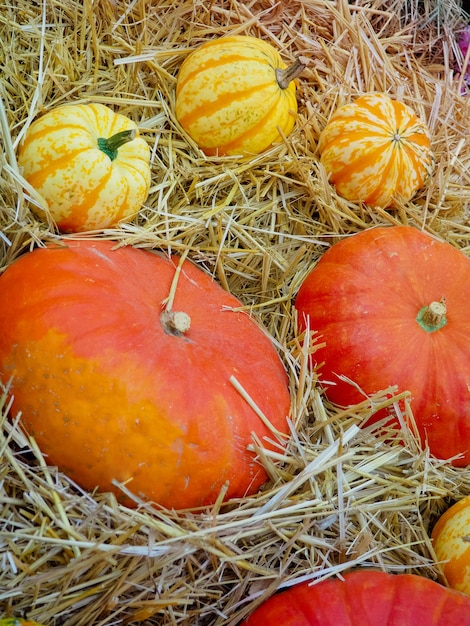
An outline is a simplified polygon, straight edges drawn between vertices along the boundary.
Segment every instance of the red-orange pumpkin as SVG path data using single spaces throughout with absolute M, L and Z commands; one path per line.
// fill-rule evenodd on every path
M 428 441 L 430 450 L 436 457 L 449 458 L 460 453 L 464 456 L 455 461 L 455 465 L 468 465 L 470 457 L 470 260 L 459 250 L 412 227 L 398 226 L 371 229 L 343 239 L 328 250 L 306 278 L 300 288 L 296 300 L 300 329 L 304 331 L 307 325 L 326 343 L 312 356 L 315 362 L 322 365 L 319 372 L 327 396 L 335 403 L 347 406 L 363 401 L 366 395 L 397 385 L 399 391 L 410 390 L 412 399 L 411 407 L 423 442 Z M 385 417 L 378 411 L 373 419 Z
M 470 599 L 459 592 L 450 590 L 431 580 L 412 574 L 389 574 L 378 571 L 362 571 L 358 570 L 344 574 L 344 580 L 336 579 L 327 580 L 314 585 L 307 583 L 300 584 L 274 595 L 252 613 L 242 626 L 470 626 Z
M 28 252 L 11 265 L 0 278 L 0 371 L 3 384 L 13 377 L 11 391 L 14 396 L 13 412 L 21 411 L 24 428 L 33 435 L 50 464 L 57 465 L 82 487 L 122 493 L 111 481 L 126 482 L 132 492 L 168 507 L 185 508 L 213 503 L 227 482 L 227 498 L 254 493 L 268 476 L 249 449 L 253 432 L 258 438 L 275 437 L 263 421 L 263 416 L 279 431 L 286 432 L 290 401 L 286 372 L 269 338 L 247 314 L 236 310 L 240 302 L 189 261 L 183 262 L 171 311 L 178 314 L 174 320 L 163 309 L 179 260 L 128 246 L 114 249 L 112 241 L 89 241 L 66 241 L 64 245 Z M 264 415 L 260 416 L 232 381 L 237 381 Z

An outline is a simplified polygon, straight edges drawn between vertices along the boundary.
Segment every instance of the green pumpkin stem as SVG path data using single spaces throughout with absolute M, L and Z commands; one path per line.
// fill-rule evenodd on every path
M 420 310 L 416 319 L 421 328 L 427 332 L 435 332 L 447 324 L 446 314 L 447 313 L 445 299 L 441 299 L 441 301 L 434 301 Z
M 137 135 L 137 128 L 121 131 L 108 138 L 98 138 L 97 142 L 99 149 L 103 152 L 112 160 L 113 160 L 117 157 L 119 148 L 123 145 L 135 139 Z
M 298 56 L 293 64 L 285 69 L 276 68 L 276 78 L 279 85 L 281 89 L 287 89 L 289 85 L 292 81 L 298 77 L 308 64 L 308 59 L 302 56 Z

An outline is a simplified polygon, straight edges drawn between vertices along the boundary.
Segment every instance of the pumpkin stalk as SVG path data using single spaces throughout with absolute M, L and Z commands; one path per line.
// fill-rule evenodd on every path
M 420 310 L 416 319 L 420 326 L 427 332 L 433 332 L 445 326 L 447 322 L 446 316 L 447 310 L 444 298 L 439 301 L 434 301 Z
M 302 56 L 298 56 L 293 64 L 285 69 L 277 68 L 275 72 L 277 81 L 281 89 L 287 89 L 290 83 L 298 77 L 308 64 L 308 59 Z
M 160 316 L 160 320 L 165 333 L 179 337 L 184 335 L 189 330 L 191 322 L 191 318 L 186 312 L 181 311 L 163 310 Z
M 98 138 L 97 142 L 99 149 L 103 152 L 113 161 L 117 157 L 119 148 L 123 145 L 135 139 L 137 135 L 137 129 L 133 128 L 133 129 L 124 130 L 117 133 L 108 138 Z

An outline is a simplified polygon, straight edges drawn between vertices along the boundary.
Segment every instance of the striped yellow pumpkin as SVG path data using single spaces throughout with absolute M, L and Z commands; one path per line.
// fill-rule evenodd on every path
M 129 219 L 140 210 L 147 197 L 150 183 L 150 150 L 146 141 L 138 135 L 136 123 L 101 103 L 65 105 L 51 110 L 33 122 L 27 131 L 18 153 L 18 161 L 25 179 L 41 196 L 49 211 L 50 215 L 62 232 L 77 232 L 114 226 L 120 221 Z M 45 217 L 44 212 L 33 208 L 40 217 Z
M 281 135 L 287 136 L 293 130 L 297 108 L 295 79 L 305 66 L 302 57 L 287 69 L 276 49 L 268 43 L 255 37 L 241 35 L 224 37 L 206 42 L 189 55 L 183 63 L 178 74 L 176 93 L 176 116 L 182 127 L 207 155 L 243 155 L 258 154 L 281 140 Z
M 338 193 L 347 200 L 383 207 L 391 206 L 397 198 L 407 202 L 423 186 L 433 171 L 434 159 L 430 145 L 430 134 L 427 127 L 408 106 L 382 93 L 372 93 L 361 96 L 354 101 L 337 109 L 320 135 L 318 146 L 322 163 Z
M 470 530 L 470 496 L 466 496 L 446 510 L 437 521 L 432 531 L 432 540 L 437 559 L 441 564 L 441 568 L 449 586 L 470 596 L 470 544 L 469 540 Z

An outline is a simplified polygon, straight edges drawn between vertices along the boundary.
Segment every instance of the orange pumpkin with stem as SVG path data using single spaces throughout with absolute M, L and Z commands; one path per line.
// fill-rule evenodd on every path
M 327 396 L 338 405 L 347 406 L 361 402 L 368 396 L 394 386 L 401 392 L 410 391 L 411 406 L 422 444 L 428 444 L 432 454 L 443 459 L 453 458 L 454 465 L 464 466 L 470 464 L 470 352 L 468 339 L 470 335 L 470 260 L 461 251 L 410 226 L 373 228 L 345 238 L 333 245 L 305 278 L 298 292 L 296 300 L 300 330 L 317 331 L 324 345 L 313 353 L 312 364 L 322 364 L 318 371 Z M 379 411 L 372 415 L 371 422 L 386 416 Z
M 271 438 L 283 443 L 290 403 L 286 371 L 269 337 L 246 313 L 239 310 L 241 303 L 190 262 L 168 257 L 128 246 L 115 249 L 113 242 L 101 240 L 70 241 L 60 246 L 37 249 L 20 257 L 0 277 L 0 378 L 5 385 L 12 378 L 13 412 L 21 412 L 23 427 L 34 437 L 49 463 L 56 465 L 84 488 L 115 492 L 122 503 L 133 504 L 113 482 L 125 483 L 136 495 L 170 508 L 186 508 L 212 504 L 226 488 L 226 498 L 240 497 L 256 492 L 268 476 L 251 449 L 254 435 L 269 448 Z

